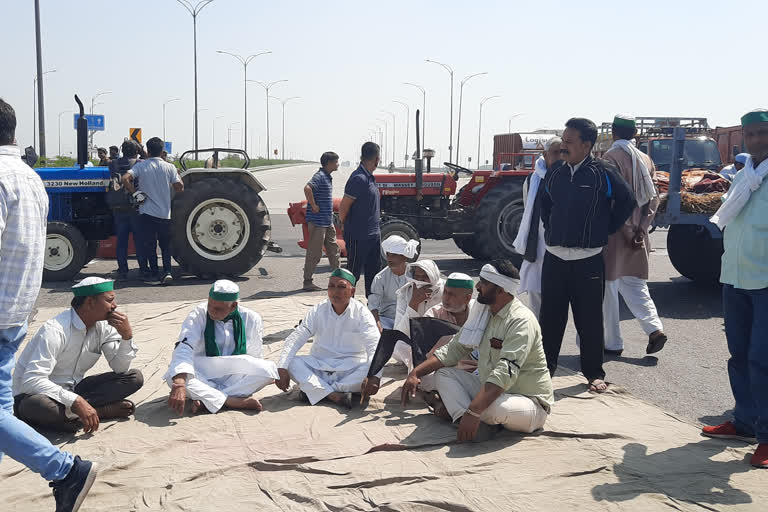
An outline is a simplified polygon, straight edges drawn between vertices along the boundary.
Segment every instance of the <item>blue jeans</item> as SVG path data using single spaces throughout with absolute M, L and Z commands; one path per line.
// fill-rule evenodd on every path
M 361 274 L 365 274 L 365 288 L 366 298 L 371 292 L 371 288 L 373 280 L 376 275 L 381 269 L 381 241 L 379 237 L 364 239 L 350 239 L 345 236 L 344 238 L 347 251 L 347 268 L 354 276 L 356 280 L 359 280 Z
M 149 272 L 153 274 L 158 273 L 157 254 L 158 243 L 162 254 L 163 269 L 164 273 L 171 273 L 171 220 L 158 218 L 150 215 L 140 214 L 138 218 L 138 240 L 137 250 L 139 253 L 139 266 L 142 273 Z M 137 233 L 134 233 L 134 237 L 137 238 Z M 142 246 L 140 252 L 138 246 Z
M 138 229 L 138 213 L 134 211 L 115 211 L 113 214 L 115 231 L 117 239 L 116 256 L 118 267 L 118 272 L 122 273 L 126 273 L 129 271 L 127 258 L 129 237 L 132 232 L 135 240 Z M 139 256 L 137 248 L 137 259 Z M 139 244 L 134 240 L 137 246 Z
M 728 369 L 732 391 L 735 399 L 734 422 L 737 429 L 745 434 L 754 434 L 759 443 L 768 443 L 768 288 L 757 290 L 742 290 L 726 284 L 723 288 L 723 304 L 726 336 L 731 357 L 728 362 Z
M 31 427 L 14 416 L 11 372 L 15 364 L 15 353 L 26 335 L 27 327 L 26 323 L 22 326 L 0 329 L 0 460 L 4 452 L 49 481 L 64 479 L 73 466 L 73 456 L 66 452 L 61 451 Z

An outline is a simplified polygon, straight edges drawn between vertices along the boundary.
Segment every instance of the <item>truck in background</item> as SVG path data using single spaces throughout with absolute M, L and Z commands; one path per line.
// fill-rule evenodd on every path
M 529 133 L 510 133 L 494 135 L 493 164 L 492 169 L 496 171 L 507 170 L 533 170 L 535 160 L 542 151 L 547 140 L 554 136 L 563 134 L 561 130 L 539 130 Z
M 746 151 L 742 137 L 742 129 L 741 125 L 726 127 L 717 127 L 713 130 L 712 134 L 717 144 L 723 164 L 733 164 L 735 155 Z

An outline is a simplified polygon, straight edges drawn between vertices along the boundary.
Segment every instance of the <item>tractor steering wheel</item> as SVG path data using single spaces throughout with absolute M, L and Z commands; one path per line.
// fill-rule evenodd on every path
M 455 164 L 448 162 L 444 162 L 444 165 L 457 174 L 464 173 L 470 175 L 474 173 L 470 170 Z

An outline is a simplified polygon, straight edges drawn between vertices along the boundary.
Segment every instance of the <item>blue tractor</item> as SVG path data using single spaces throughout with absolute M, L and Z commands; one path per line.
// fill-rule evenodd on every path
M 281 249 L 270 241 L 271 225 L 269 213 L 260 193 L 266 189 L 247 168 L 251 161 L 243 151 L 212 147 L 198 152 L 214 152 L 213 162 L 218 162 L 218 153 L 241 153 L 244 163 L 243 168 L 186 168 L 186 157 L 197 152 L 189 151 L 181 156 L 181 176 L 186 191 L 175 196 L 172 204 L 173 256 L 184 271 L 208 279 L 220 276 L 236 276 L 247 272 L 257 264 L 268 249 L 279 253 Z M 75 94 L 80 111 L 77 127 L 77 166 L 64 168 L 37 168 L 38 173 L 45 185 L 50 200 L 44 271 L 44 280 L 51 281 L 71 280 L 97 253 L 100 241 L 114 235 L 112 212 L 107 201 L 107 194 L 121 186 L 106 167 L 87 167 L 87 123 L 82 102 Z

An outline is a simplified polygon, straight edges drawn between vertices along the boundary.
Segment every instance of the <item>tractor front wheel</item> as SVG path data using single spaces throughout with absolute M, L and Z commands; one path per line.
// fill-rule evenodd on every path
M 80 231 L 73 225 L 61 222 L 49 222 L 47 226 L 47 233 L 45 247 L 43 281 L 62 281 L 71 280 L 83 267 L 88 262 L 89 250 L 88 244 Z
M 472 250 L 483 256 L 479 259 L 502 258 L 510 259 L 514 264 L 519 266 L 522 260 L 522 256 L 514 250 L 513 244 L 520 226 L 524 210 L 522 195 L 522 180 L 518 181 L 506 181 L 497 185 L 483 197 L 477 208 L 474 221 L 476 228 L 474 236 L 470 238 L 472 245 Z
M 407 240 L 415 240 L 419 243 L 415 257 L 407 261 L 412 263 L 418 259 L 421 251 L 421 246 L 419 234 L 415 227 L 411 224 L 403 220 L 397 219 L 392 219 L 382 222 L 380 227 L 381 241 L 383 242 L 392 235 L 397 235 Z M 381 251 L 383 264 L 386 264 L 386 255 L 382 247 Z

